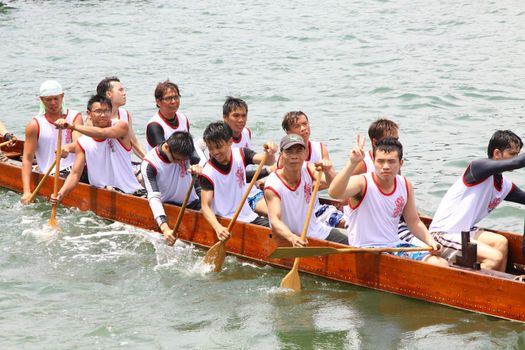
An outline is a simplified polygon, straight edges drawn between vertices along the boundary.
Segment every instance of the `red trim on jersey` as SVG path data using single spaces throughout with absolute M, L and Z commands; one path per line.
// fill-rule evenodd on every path
M 158 170 L 156 166 L 149 160 L 147 159 L 145 159 L 143 160 L 147 162 L 155 169 L 156 173 L 155 175 L 159 174 L 158 173 Z
M 241 130 L 240 136 L 237 142 L 233 136 L 232 139 L 233 143 L 238 144 L 242 141 L 243 135 Z
M 246 158 L 245 160 L 243 149 L 245 148 L 240 148 L 239 150 L 241 157 L 243 161 L 244 166 L 246 169 L 247 165 Z
M 497 185 L 495 176 L 492 175 L 493 179 L 493 185 L 495 189 L 499 192 L 501 192 L 503 187 L 503 182 L 504 180 L 502 175 L 501 179 L 501 183 L 498 189 L 498 185 Z
M 212 167 L 220 173 L 224 175 L 228 175 L 231 171 L 233 162 L 233 152 L 231 148 L 230 149 L 230 154 L 229 169 L 226 173 L 221 171 L 220 169 L 215 166 L 211 160 L 207 162 L 212 166 Z
M 158 114 L 162 121 L 168 126 L 172 129 L 178 129 L 181 123 L 179 117 L 176 111 L 174 119 L 178 120 L 177 121 L 177 125 L 178 126 L 174 127 L 167 122 L 168 119 L 163 116 L 160 112 L 159 110 L 158 113 Z
M 189 120 L 186 116 L 186 121 L 187 131 L 188 133 L 190 128 L 189 121 Z
M 214 188 L 215 186 L 213 180 L 205 174 L 201 174 L 201 176 L 206 178 L 213 186 Z
M 467 187 L 472 187 L 482 183 L 487 180 L 490 176 L 485 179 L 481 181 L 476 182 L 471 184 L 468 184 L 465 179 L 466 174 L 468 170 L 469 170 L 472 163 L 471 161 L 467 167 L 464 172 L 462 176 L 462 180 L 464 185 Z
M 365 160 L 364 162 L 364 158 L 361 162 L 363 162 L 364 166 L 364 173 L 367 173 L 367 166 Z
M 315 179 L 313 173 L 311 171 L 310 167 L 308 165 L 311 163 L 306 162 L 306 168 L 313 182 L 314 180 L 315 182 Z
M 159 146 L 156 146 L 155 149 L 155 151 L 158 157 L 161 161 L 165 163 L 170 164 L 169 160 L 165 160 L 161 155 L 158 149 L 159 149 Z
M 250 129 L 246 127 L 247 131 L 248 129 L 249 138 L 251 139 L 252 138 L 252 134 Z
M 131 151 L 132 148 L 131 144 L 129 148 L 126 147 L 119 138 L 116 138 L 116 139 L 121 146 L 127 151 L 129 151 L 127 152 Z
M 277 195 L 278 196 L 280 200 L 282 200 L 280 194 L 272 187 L 266 187 L 264 188 L 265 192 L 267 190 L 269 190 L 275 193 L 275 195 Z
M 77 139 L 77 143 L 81 150 L 84 154 L 86 153 L 84 148 L 83 148 L 81 144 Z
M 366 176 L 362 175 L 364 177 L 365 181 L 365 189 L 363 194 L 361 198 L 355 207 L 353 207 L 350 201 L 350 197 L 347 202 L 347 203 L 352 210 L 356 210 L 360 205 L 363 201 L 367 192 L 367 188 L 368 186 Z
M 40 126 L 38 121 L 37 118 L 34 118 L 34 119 L 36 122 L 38 130 L 37 131 L 37 141 L 39 140 L 40 132 Z
M 373 182 L 374 182 L 376 186 L 380 193 L 386 196 L 390 196 L 391 195 L 396 191 L 397 185 L 397 174 L 396 177 L 394 180 L 394 186 L 393 190 L 389 193 L 388 194 L 383 192 L 377 183 L 376 179 L 375 178 L 375 173 L 371 173 L 372 175 Z
M 302 175 L 299 182 L 295 188 L 291 188 L 282 178 L 277 171 L 275 173 L 276 175 L 286 188 L 287 188 L 291 191 L 294 192 L 298 189 L 302 182 Z
M 100 139 L 92 138 L 94 141 L 99 142 L 103 142 L 107 140 L 108 139 Z
M 408 181 L 406 177 L 407 176 L 403 176 L 403 177 L 405 181 L 405 185 L 407 193 L 407 200 L 408 202 L 409 192 Z
M 309 162 L 311 158 L 312 152 L 312 148 L 310 140 L 308 142 L 308 149 L 309 151 L 308 158 L 304 160 L 308 162 Z
M 78 117 L 81 117 L 81 113 L 80 112 L 78 113 L 77 114 L 73 119 L 72 124 L 75 124 L 75 120 L 76 121 Z

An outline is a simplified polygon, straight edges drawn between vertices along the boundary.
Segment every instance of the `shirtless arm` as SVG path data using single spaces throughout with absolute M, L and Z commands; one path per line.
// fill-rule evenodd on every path
M 54 123 L 59 127 L 64 127 L 88 136 L 99 139 L 116 138 L 125 139 L 128 135 L 129 128 L 127 123 L 120 121 L 116 122 L 114 125 L 104 128 L 93 126 L 82 125 L 72 124 L 74 125 L 69 124 L 63 119 L 59 119 Z
M 331 166 L 327 171 L 324 171 L 326 180 L 327 180 L 327 186 L 329 186 L 331 182 L 335 177 L 336 173 L 335 169 Z M 329 154 L 324 144 L 321 144 L 322 152 L 322 157 L 323 161 L 328 162 L 330 163 L 328 164 L 332 164 Z
M 85 155 L 81 148 L 79 144 L 77 143 L 75 151 L 76 154 L 72 169 L 62 187 L 57 194 L 56 201 L 59 202 L 78 184 L 81 176 L 84 169 L 85 163 Z M 54 199 L 53 196 L 50 198 Z
M 364 150 L 365 138 L 361 139 L 362 138 L 357 134 L 357 145 L 351 150 L 348 162 L 345 166 L 335 177 L 331 183 L 328 191 L 329 195 L 336 199 L 344 200 L 345 201 L 361 193 L 365 184 L 363 176 L 351 176 L 355 168 L 364 158 Z
M 264 194 L 268 209 L 268 216 L 271 223 L 272 232 L 276 234 L 290 242 L 294 247 L 303 247 L 307 245 L 307 241 L 301 240 L 299 236 L 290 231 L 290 229 L 286 226 L 282 220 L 281 205 L 281 201 L 279 197 L 272 189 L 267 188 L 264 190 Z
M 264 144 L 264 152 L 262 153 L 255 154 L 253 157 L 253 162 L 254 164 L 258 164 L 262 161 L 265 154 L 267 154 L 268 155 L 266 161 L 263 165 L 273 165 L 275 162 L 275 152 L 276 154 L 278 148 L 277 144 L 276 144 L 272 142 L 268 142 Z
M 415 204 L 414 193 L 412 185 L 408 180 L 406 180 L 408 185 L 407 203 L 403 211 L 403 216 L 407 225 L 412 233 L 419 239 L 434 249 L 434 253 L 438 251 L 438 245 L 429 233 L 429 231 L 421 220 L 417 212 L 417 209 Z
M 222 226 L 220 222 L 218 221 L 214 212 L 212 208 L 213 199 L 214 195 L 214 191 L 201 189 L 201 210 L 203 215 L 206 220 L 214 230 L 219 240 L 224 241 L 228 239 L 231 236 L 226 227 Z
M 69 153 L 75 153 L 76 147 L 76 142 L 81 135 L 80 133 L 76 131 L 72 131 L 72 142 L 63 146 L 62 149 Z M 78 113 L 76 117 L 74 119 L 73 123 L 75 126 L 83 125 L 83 119 L 81 113 Z M 64 154 L 62 154 L 62 157 L 64 157 Z
M 25 139 L 22 162 L 22 175 L 23 193 L 20 201 L 24 204 L 28 204 L 28 201 L 31 196 L 31 179 L 32 167 L 37 147 L 38 139 L 38 126 L 36 120 L 32 120 L 26 127 L 25 134 Z M 46 169 L 42 170 L 45 171 Z
M 129 132 L 133 150 L 136 155 L 141 159 L 143 159 L 145 155 L 145 152 L 138 140 L 135 134 L 134 129 L 132 125 L 132 118 L 130 113 L 128 111 L 129 128 Z

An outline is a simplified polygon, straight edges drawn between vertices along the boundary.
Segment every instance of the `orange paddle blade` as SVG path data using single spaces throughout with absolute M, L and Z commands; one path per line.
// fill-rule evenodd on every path
M 203 259 L 203 263 L 208 265 L 212 265 L 214 267 L 212 271 L 215 272 L 219 272 L 222 270 L 222 266 L 226 256 L 225 249 L 225 244 L 223 241 L 219 241 L 209 249 L 206 255 Z

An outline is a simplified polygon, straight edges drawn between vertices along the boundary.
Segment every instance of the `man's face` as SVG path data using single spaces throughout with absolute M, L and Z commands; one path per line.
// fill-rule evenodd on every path
M 403 161 L 399 159 L 399 155 L 397 151 L 392 151 L 388 153 L 381 150 L 377 150 L 374 158 L 375 172 L 376 176 L 383 180 L 393 179 L 400 171 Z
M 113 81 L 115 82 L 111 82 L 111 90 L 106 92 L 106 97 L 111 100 L 113 106 L 117 107 L 122 106 L 126 104 L 126 95 L 125 90 L 122 84 L 119 82 Z
M 178 110 L 180 105 L 180 97 L 176 89 L 167 89 L 164 93 L 162 98 L 156 100 L 158 106 L 162 114 L 167 114 L 171 115 L 175 114 Z
M 98 127 L 102 127 L 102 128 L 111 126 L 111 111 L 110 107 L 106 104 L 102 104 L 98 102 L 92 103 L 91 110 L 86 111 L 88 115 L 92 121 L 94 126 Z
M 64 93 L 61 93 L 63 94 L 52 96 L 39 97 L 44 105 L 46 113 L 49 114 L 57 114 L 61 113 L 62 104 Z
M 228 115 L 223 118 L 225 123 L 230 127 L 235 135 L 239 135 L 242 131 L 246 125 L 247 121 L 247 111 L 242 107 L 237 107 L 231 111 Z
M 498 149 L 495 149 L 493 153 L 494 154 L 493 159 L 498 160 L 504 160 L 513 158 L 519 155 L 521 149 L 516 144 L 512 144 L 511 148 L 506 148 L 503 152 Z
M 290 126 L 289 130 L 287 130 L 287 134 L 292 134 L 290 133 L 296 134 L 301 136 L 306 143 L 309 139 L 310 133 L 310 126 L 308 120 L 305 115 L 300 115 L 294 123 Z
M 210 142 L 206 143 L 210 156 L 221 164 L 227 164 L 230 160 L 231 147 L 232 143 L 232 138 L 228 141 L 223 141 L 221 140 L 218 144 Z
M 306 148 L 301 145 L 297 144 L 281 152 L 281 157 L 282 163 L 284 168 L 292 170 L 297 170 L 301 168 L 306 158 Z

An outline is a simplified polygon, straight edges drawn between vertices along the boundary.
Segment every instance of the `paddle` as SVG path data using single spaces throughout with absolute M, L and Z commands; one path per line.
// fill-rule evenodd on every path
M 293 258 L 304 257 L 321 256 L 335 254 L 362 253 L 371 253 L 394 252 L 430 251 L 433 249 L 430 247 L 405 247 L 395 248 L 391 247 L 379 248 L 344 248 L 322 247 L 278 247 L 272 254 L 267 257 L 270 258 Z
M 174 227 L 171 234 L 174 235 L 176 234 L 182 220 L 183 214 L 185 210 L 194 186 L 197 176 L 195 173 L 192 177 L 192 179 L 191 184 L 190 184 L 184 199 L 181 207 Z
M 62 143 L 62 130 L 60 127 L 58 130 L 58 136 L 56 154 L 55 164 L 54 185 L 54 189 L 53 194 L 56 199 L 58 191 L 58 184 L 60 168 L 60 162 Z M 50 219 L 48 224 L 55 229 L 57 225 L 56 215 L 57 203 L 52 204 L 52 210 Z
M 57 160 L 55 159 L 53 163 L 50 166 L 38 184 L 31 195 L 31 196 L 28 201 L 28 203 L 34 202 L 33 201 L 37 195 L 45 180 L 48 176 L 55 165 Z
M 300 258 L 296 258 L 294 262 L 293 266 L 290 272 L 285 276 L 281 282 L 280 287 L 283 288 L 293 289 L 295 291 L 301 291 L 301 284 L 299 275 L 298 271 Z M 300 237 L 303 241 L 306 236 L 314 206 L 321 179 L 321 172 L 317 171 L 317 177 L 311 197 L 305 221 L 302 232 Z
M 10 141 L 7 141 L 0 143 L 0 148 L 9 144 L 13 142 L 13 140 L 8 140 Z
M 209 265 L 213 265 L 214 267 L 213 272 L 220 272 L 226 255 L 225 250 L 225 241 L 219 241 L 209 249 L 206 255 L 203 259 L 203 263 Z M 233 216 L 227 228 L 228 232 L 232 233 L 231 232 L 236 221 L 252 188 L 260 173 L 264 164 L 265 164 L 269 153 L 265 153 L 262 158 L 254 175 Z

